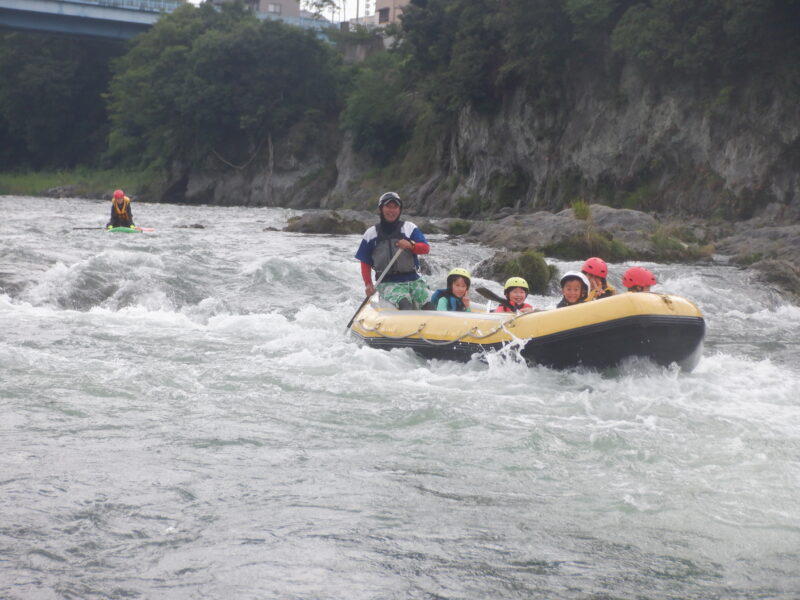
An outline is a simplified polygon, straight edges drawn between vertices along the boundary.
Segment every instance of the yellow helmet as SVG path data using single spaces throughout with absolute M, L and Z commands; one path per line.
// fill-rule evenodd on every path
M 466 281 L 467 287 L 469 287 L 471 283 L 471 276 L 470 272 L 465 269 L 461 268 L 454 268 L 448 273 L 447 280 L 447 285 L 449 289 L 452 283 L 456 277 L 463 277 Z
M 456 275 L 464 277 L 468 279 L 471 279 L 471 274 L 466 269 L 460 268 L 454 268 L 448 273 L 448 277 Z
M 529 290 L 529 286 L 526 280 L 520 277 L 510 277 L 506 282 L 504 286 L 504 293 L 510 289 L 518 287 L 523 288 L 527 293 Z

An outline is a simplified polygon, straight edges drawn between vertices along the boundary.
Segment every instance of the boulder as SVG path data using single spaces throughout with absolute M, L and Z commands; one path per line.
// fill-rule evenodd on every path
M 288 224 L 283 231 L 301 233 L 332 234 L 352 234 L 363 233 L 375 219 L 367 213 L 347 210 L 341 211 L 313 210 L 296 217 L 290 218 Z

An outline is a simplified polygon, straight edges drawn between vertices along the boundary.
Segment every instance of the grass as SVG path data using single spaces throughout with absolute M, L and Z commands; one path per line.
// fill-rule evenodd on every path
M 544 253 L 548 255 L 569 260 L 582 260 L 589 256 L 601 256 L 612 262 L 618 262 L 628 259 L 633 253 L 624 243 L 609 238 L 590 229 L 583 234 L 549 245 L 544 248 Z
M 449 224 L 448 230 L 448 234 L 453 235 L 462 235 L 468 232 L 472 226 L 472 222 L 464 220 L 455 220 Z
M 77 168 L 71 170 L 0 173 L 0 195 L 45 195 L 49 189 L 68 186 L 74 188 L 75 196 L 101 197 L 109 195 L 115 188 L 122 188 L 129 196 L 161 179 L 161 175 L 147 171 L 129 171 L 118 169 L 99 169 Z
M 572 201 L 571 206 L 574 216 L 576 219 L 585 221 L 590 219 L 591 213 L 590 206 L 588 202 L 582 199 L 576 199 Z

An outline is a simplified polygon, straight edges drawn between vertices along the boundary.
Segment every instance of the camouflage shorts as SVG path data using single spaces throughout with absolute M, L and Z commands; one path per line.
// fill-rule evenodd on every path
M 377 286 L 377 290 L 380 295 L 381 299 L 397 306 L 403 298 L 407 299 L 413 304 L 415 308 L 419 308 L 429 299 L 429 293 L 426 282 L 421 278 L 408 282 L 392 282 L 382 283 Z

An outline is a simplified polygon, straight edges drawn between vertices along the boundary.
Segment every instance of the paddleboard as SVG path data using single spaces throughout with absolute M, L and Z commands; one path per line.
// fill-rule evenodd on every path
M 130 233 L 142 233 L 139 229 L 127 227 L 114 227 L 105 230 L 109 232 Z

